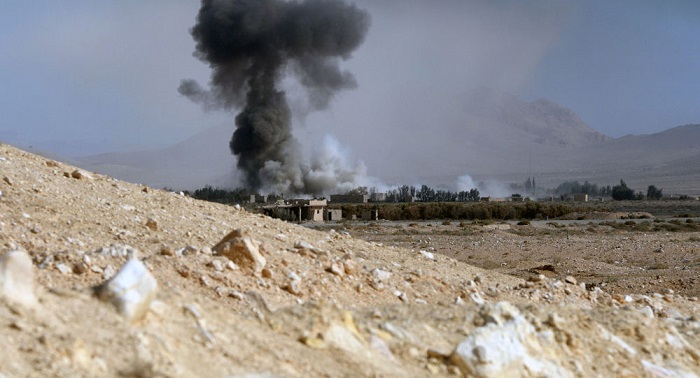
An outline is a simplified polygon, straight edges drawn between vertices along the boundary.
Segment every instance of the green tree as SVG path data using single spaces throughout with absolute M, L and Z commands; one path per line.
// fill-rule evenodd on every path
M 662 190 L 664 189 L 659 189 L 654 186 L 655 185 L 650 185 L 647 190 L 646 198 L 652 200 L 659 200 L 663 197 Z
M 620 185 L 616 185 L 612 187 L 612 198 L 615 200 L 633 200 L 636 198 L 634 190 L 629 188 L 623 180 L 620 180 Z

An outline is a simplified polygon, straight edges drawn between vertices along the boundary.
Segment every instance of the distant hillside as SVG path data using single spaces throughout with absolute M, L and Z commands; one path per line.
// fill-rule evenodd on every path
M 231 128 L 226 126 L 217 126 L 205 130 L 182 142 L 163 149 L 121 153 L 110 153 L 91 156 L 76 159 L 78 164 L 84 168 L 132 182 L 146 184 L 153 187 L 160 188 L 167 187 L 179 189 L 193 189 L 200 188 L 205 185 L 220 186 L 231 186 L 235 161 L 227 145 L 232 133 Z
M 433 125 L 410 135 L 414 140 L 402 139 L 390 153 L 393 161 L 398 161 L 398 167 L 387 163 L 388 150 L 380 149 L 362 157 L 371 174 L 388 183 L 423 183 L 435 185 L 455 183 L 457 177 L 468 174 L 477 180 L 495 180 L 522 183 L 528 176 L 536 176 L 539 185 L 553 187 L 566 180 L 590 181 L 603 185 L 613 185 L 624 179 L 633 189 L 644 191 L 649 184 L 665 189 L 664 193 L 700 194 L 700 125 L 684 125 L 653 134 L 612 138 L 596 131 L 582 121 L 574 111 L 543 98 L 529 103 L 508 94 L 482 88 L 464 101 L 461 117 L 446 124 Z M 209 185 L 227 187 L 234 185 L 233 172 L 235 161 L 228 148 L 233 126 L 225 125 L 208 129 L 180 143 L 164 149 L 126 153 L 103 154 L 78 159 L 78 163 L 85 168 L 126 180 L 158 187 L 193 189 Z
M 510 94 L 483 88 L 474 93 L 466 107 L 469 114 L 499 124 L 507 133 L 513 133 L 519 137 L 519 142 L 529 142 L 536 145 L 555 146 L 560 147 L 581 146 L 601 143 L 611 139 L 588 126 L 571 110 L 547 99 L 541 99 L 531 102 L 525 102 Z

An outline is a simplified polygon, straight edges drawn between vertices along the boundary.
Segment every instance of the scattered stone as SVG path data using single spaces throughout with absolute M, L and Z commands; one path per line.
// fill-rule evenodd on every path
M 243 300 L 245 299 L 245 295 L 239 291 L 231 290 L 229 291 L 228 292 L 228 296 L 234 298 L 238 300 Z
M 312 251 L 316 249 L 314 246 L 307 242 L 303 241 L 296 241 L 294 245 L 294 248 L 299 249 L 307 249 Z
M 60 264 L 56 264 L 55 267 L 61 274 L 68 274 L 72 272 L 72 269 L 67 265 L 63 263 L 58 263 Z
M 108 279 L 112 278 L 115 274 L 116 273 L 116 269 L 111 265 L 107 265 L 103 271 L 103 279 L 107 280 Z
M 224 271 L 225 268 L 224 263 L 219 260 L 215 259 L 209 263 L 210 266 L 214 268 L 215 271 L 220 272 Z
M 92 265 L 91 267 L 90 265 L 90 270 L 95 273 L 102 274 L 104 272 L 102 268 L 96 265 Z
M 120 257 L 126 257 L 130 259 L 134 259 L 138 258 L 138 250 L 135 248 L 128 245 L 118 244 L 113 244 L 108 247 L 103 247 L 96 251 L 95 250 L 95 254 L 100 254 L 105 256 Z
M 350 275 L 354 275 L 357 269 L 357 265 L 355 261 L 351 259 L 346 259 L 343 263 L 344 270 L 345 274 Z
M 409 299 L 406 293 L 404 292 L 400 292 L 398 296 L 398 297 L 401 301 L 405 303 L 409 303 Z
M 372 277 L 381 282 L 383 282 L 389 280 L 391 276 L 391 273 L 387 271 L 379 269 L 380 268 L 376 268 L 371 271 Z
M 330 267 L 326 270 L 337 276 L 342 277 L 345 275 L 345 270 L 342 263 L 332 263 Z
M 211 249 L 217 254 L 225 256 L 242 268 L 252 270 L 256 274 L 260 274 L 266 264 L 266 260 L 259 251 L 259 243 L 255 241 L 243 230 L 238 229 L 231 232 L 216 245 Z
M 190 245 L 188 246 L 180 249 L 175 252 L 176 257 L 177 256 L 186 256 L 194 254 L 198 252 L 199 250 L 195 247 Z
M 89 268 L 88 264 L 84 262 L 79 262 L 74 264 L 73 263 L 72 272 L 76 274 L 83 274 L 87 272 Z
M 431 252 L 426 251 L 422 250 L 421 249 L 420 253 L 423 257 L 427 258 L 427 259 L 435 261 L 436 260 L 434 254 Z
M 472 301 L 473 302 L 478 305 L 482 305 L 485 304 L 485 301 L 478 291 L 473 293 L 470 293 L 469 296 Z
M 311 252 L 315 255 L 325 255 L 328 253 L 315 247 L 309 243 L 304 241 L 296 241 L 294 245 L 294 248 L 303 253 L 307 251 Z
M 371 287 L 378 291 L 382 291 L 384 288 L 384 284 L 380 281 L 376 279 L 373 279 L 368 282 Z M 361 287 L 362 286 L 358 286 L 360 289 L 356 290 L 360 293 Z
M 9 177 L 5 176 L 4 178 L 3 176 L 3 181 L 7 184 L 11 186 L 13 185 L 13 182 Z
M 166 245 L 162 245 L 160 249 L 160 254 L 164 256 L 173 256 L 175 255 L 175 251 L 170 246 Z
M 271 270 L 268 268 L 264 268 L 261 273 L 263 278 L 272 278 L 273 274 Z
M 288 292 L 292 294 L 297 295 L 301 294 L 301 292 L 300 281 L 293 280 L 283 287 L 283 289 L 287 290 Z
M 643 306 L 645 307 L 641 307 L 639 310 L 642 314 L 649 318 L 653 318 L 655 317 L 654 310 L 649 306 Z
M 96 293 L 101 300 L 112 303 L 118 310 L 121 314 L 131 321 L 136 321 L 140 319 L 145 315 L 156 295 L 157 287 L 157 283 L 155 279 L 141 261 L 137 259 L 130 259 L 119 271 L 114 277 L 96 288 Z
M 158 224 L 156 220 L 152 218 L 148 218 L 147 222 L 146 223 L 146 227 L 153 231 L 158 231 Z
M 288 276 L 289 282 L 282 288 L 294 295 L 298 295 L 301 294 L 301 278 L 295 273 L 291 271 L 288 272 Z
M 564 279 L 565 282 L 568 283 L 572 285 L 577 285 L 577 280 L 572 276 L 566 276 Z
M 30 307 L 35 305 L 37 301 L 34 291 L 35 284 L 34 279 L 34 273 L 32 261 L 28 254 L 22 251 L 11 251 L 0 256 L 0 293 L 9 300 Z
M 209 276 L 205 275 L 201 275 L 199 279 L 200 283 L 204 286 L 208 288 L 211 288 L 213 285 Z
M 69 175 L 73 178 L 78 179 L 85 179 L 90 180 L 94 177 L 88 173 L 82 170 L 78 169 L 76 169 Z
M 184 278 L 188 278 L 191 274 L 191 272 L 188 268 L 183 266 L 184 267 L 181 267 L 177 268 L 177 271 L 180 276 Z

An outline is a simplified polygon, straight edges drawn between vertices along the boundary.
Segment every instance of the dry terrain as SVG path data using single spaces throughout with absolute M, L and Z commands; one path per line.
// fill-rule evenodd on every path
M 422 250 L 445 255 L 474 266 L 527 279 L 542 274 L 548 277 L 562 280 L 567 276 L 572 276 L 589 287 L 597 286 L 614 295 L 631 292 L 650 294 L 671 291 L 690 297 L 700 297 L 700 218 L 655 219 L 570 221 L 564 220 L 534 221 L 526 225 L 519 225 L 515 222 L 484 224 L 449 221 L 415 222 L 379 222 L 361 225 L 346 224 L 346 229 L 355 236 L 370 241 L 417 251 Z
M 692 272 L 698 272 L 698 232 L 631 232 L 604 225 L 465 225 L 379 225 L 375 243 L 361 240 L 372 236 L 376 226 L 346 230 L 344 225 L 318 231 L 253 214 L 239 208 L 198 201 L 178 194 L 126 183 L 0 144 L 0 366 L 0 376 L 269 377 L 356 376 L 591 377 L 697 377 L 700 371 L 700 305 Z M 97 286 L 153 275 L 158 288 L 154 297 L 125 294 L 144 287 L 134 286 L 106 302 Z M 143 304 L 144 314 L 129 317 L 113 299 Z M 126 262 L 146 267 L 146 272 L 124 278 Z M 28 256 L 29 269 L 20 271 L 17 256 Z M 218 243 L 234 230 L 243 230 L 226 243 Z M 660 277 L 643 284 L 652 270 Z

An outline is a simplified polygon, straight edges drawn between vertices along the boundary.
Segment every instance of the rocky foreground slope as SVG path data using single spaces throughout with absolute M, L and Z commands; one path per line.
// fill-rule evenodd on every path
M 486 377 L 516 376 L 587 377 L 602 376 L 697 377 L 700 373 L 700 305 L 697 300 L 670 293 L 610 295 L 597 288 L 591 291 L 571 277 L 561 281 L 540 276 L 530 282 L 482 270 L 440 255 L 383 246 L 358 240 L 341 231 L 319 232 L 233 208 L 195 200 L 177 194 L 134 185 L 84 171 L 0 144 L 0 349 L 0 376 L 196 376 L 217 377 L 274 376 L 463 376 Z

